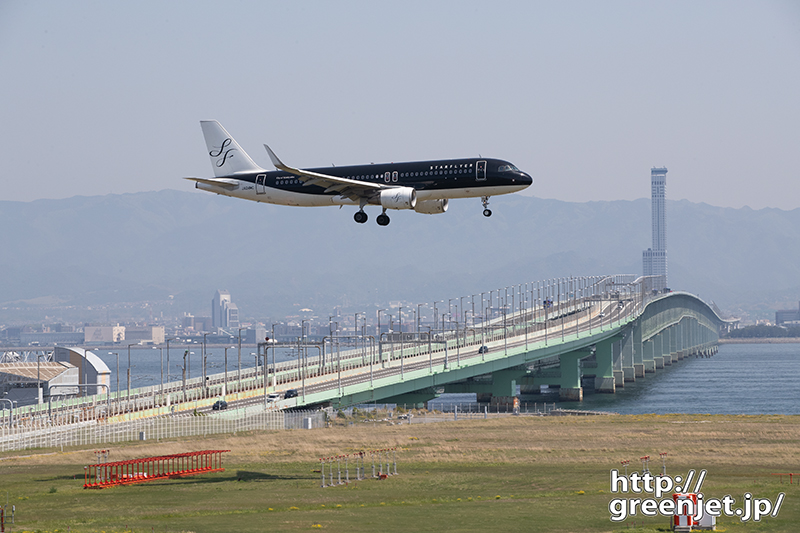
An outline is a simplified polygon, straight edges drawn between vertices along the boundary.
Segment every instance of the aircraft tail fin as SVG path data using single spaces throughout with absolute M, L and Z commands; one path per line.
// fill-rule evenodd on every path
M 201 126 L 216 178 L 242 172 L 259 172 L 265 170 L 256 164 L 225 129 L 216 121 L 201 121 Z

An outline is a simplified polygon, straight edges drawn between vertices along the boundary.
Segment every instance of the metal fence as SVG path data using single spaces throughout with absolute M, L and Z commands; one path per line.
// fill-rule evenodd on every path
M 0 451 L 12 451 L 36 448 L 62 448 L 66 446 L 98 445 L 139 440 L 154 440 L 220 434 L 234 434 L 238 432 L 260 430 L 308 429 L 324 427 L 329 413 L 323 410 L 310 411 L 264 411 L 257 408 L 235 410 L 222 416 L 196 416 L 160 417 L 114 423 L 101 422 L 94 420 L 66 426 L 53 426 L 32 430 L 25 428 L 0 428 Z

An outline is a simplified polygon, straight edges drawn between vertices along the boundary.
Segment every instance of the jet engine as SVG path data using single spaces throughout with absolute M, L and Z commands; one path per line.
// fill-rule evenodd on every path
M 447 199 L 441 199 L 439 200 L 423 200 L 416 203 L 414 209 L 417 213 L 428 214 L 438 214 L 446 212 L 448 208 L 449 200 Z
M 380 205 L 385 208 L 390 209 L 413 209 L 416 204 L 416 192 L 414 188 L 410 187 L 397 187 L 380 190 Z

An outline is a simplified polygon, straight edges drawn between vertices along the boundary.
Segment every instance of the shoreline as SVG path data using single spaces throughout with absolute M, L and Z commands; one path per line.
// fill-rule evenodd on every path
M 800 343 L 800 338 L 796 337 L 780 337 L 760 338 L 755 337 L 751 338 L 723 338 L 719 339 L 719 344 L 795 344 Z

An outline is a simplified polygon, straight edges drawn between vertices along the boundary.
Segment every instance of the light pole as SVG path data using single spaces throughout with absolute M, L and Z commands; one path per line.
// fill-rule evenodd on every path
M 127 381 L 127 404 L 129 404 L 130 400 L 131 376 L 131 356 L 130 347 L 136 345 L 140 345 L 140 341 L 136 343 L 128 344 L 127 346 L 128 354 L 128 358 Z
M 301 369 L 302 371 L 302 396 L 304 402 L 305 400 L 305 394 L 306 390 L 305 386 L 306 370 L 306 363 L 307 351 L 305 346 L 306 342 L 305 328 L 305 324 L 306 320 L 304 318 L 301 322 L 301 339 L 303 347 L 303 350 L 301 354 L 299 354 L 302 358 L 303 364 Z M 358 328 L 355 325 L 354 328 Z
M 400 340 L 400 348 L 401 370 L 401 380 L 404 379 L 404 373 L 403 340 L 402 317 L 402 311 L 403 307 L 400 305 L 398 316 L 399 320 Z
M 448 300 L 448 313 L 449 317 L 448 322 L 448 329 L 451 329 L 452 325 L 452 298 L 451 298 L 449 299 Z
M 228 381 L 227 376 L 227 350 L 230 349 L 226 346 L 224 349 L 224 379 L 223 396 L 223 400 L 227 393 L 227 385 Z M 230 348 L 231 350 L 235 347 L 231 346 Z M 266 360 L 266 355 L 265 358 Z
M 443 303 L 443 299 L 442 301 L 434 301 L 433 305 L 434 311 L 434 325 L 433 329 L 434 331 L 438 331 L 438 318 L 437 303 Z
M 354 332 L 353 334 L 355 343 L 356 353 L 358 353 L 359 349 L 359 334 L 358 330 L 359 318 L 360 312 L 356 312 L 354 315 L 355 320 L 354 323 Z M 364 363 L 363 352 L 362 353 L 362 364 Z
M 191 353 L 188 348 L 184 351 L 183 360 L 184 363 L 182 368 L 181 366 L 182 372 L 182 380 L 183 396 L 183 400 L 185 403 L 187 399 L 186 396 L 186 383 L 188 366 L 187 365 L 187 358 Z M 189 360 L 190 362 L 190 357 Z
M 460 319 L 456 322 L 461 322 L 464 326 L 466 330 L 466 316 L 464 312 L 463 303 L 464 296 L 460 297 L 460 316 L 459 314 Z
M 210 332 L 206 332 L 203 336 L 202 357 L 202 391 L 206 393 L 206 362 L 207 358 L 206 345 L 206 337 Z
M 238 399 L 238 394 L 241 387 L 241 333 L 242 329 L 248 329 L 239 327 L 238 330 L 238 360 L 237 379 L 238 383 L 237 388 L 237 397 Z
M 160 387 L 160 393 L 163 399 L 163 383 L 164 385 L 163 376 L 163 349 L 159 347 L 160 355 L 160 378 L 161 382 Z M 153 347 L 154 351 L 157 347 Z
M 37 354 L 37 403 L 42 405 L 43 401 L 43 397 L 41 385 L 40 374 L 40 357 L 46 357 L 46 354 Z
M 171 378 L 170 377 L 170 361 L 169 342 L 172 340 L 179 340 L 178 336 L 173 338 L 169 338 L 165 339 L 165 341 L 167 348 L 167 382 L 169 383 Z
M 116 389 L 117 399 L 119 398 L 120 393 L 119 372 L 119 353 L 117 352 L 108 352 L 109 355 L 116 355 L 116 371 L 117 385 Z
M 382 332 L 381 325 L 380 314 L 382 311 L 384 312 L 388 311 L 385 309 L 378 309 L 377 313 L 378 321 L 378 332 L 377 334 L 379 339 Z

